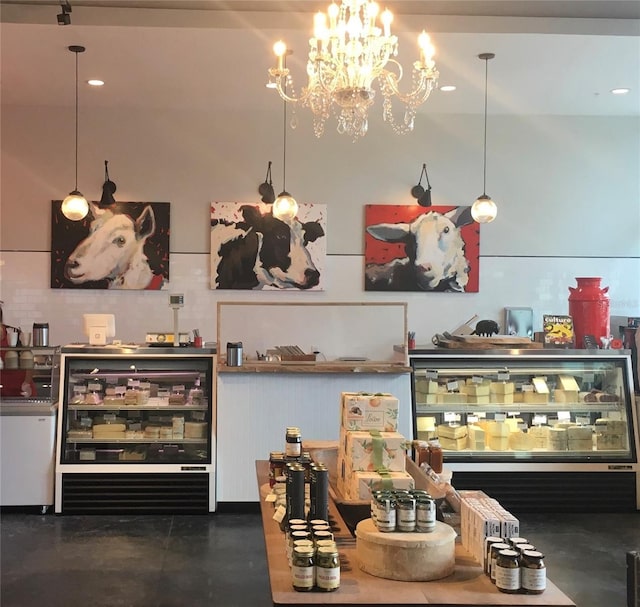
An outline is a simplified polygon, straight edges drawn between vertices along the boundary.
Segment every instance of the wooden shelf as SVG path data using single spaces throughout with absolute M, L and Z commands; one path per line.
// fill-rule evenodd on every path
M 270 362 L 254 361 L 249 361 L 235 367 L 219 364 L 217 369 L 219 373 L 284 373 L 299 374 L 303 373 L 310 374 L 344 374 L 359 373 L 382 374 L 406 374 L 411 372 L 411 368 L 402 363 L 363 361 L 365 362 L 343 361 L 322 362 L 314 361 L 305 362 L 297 361 Z

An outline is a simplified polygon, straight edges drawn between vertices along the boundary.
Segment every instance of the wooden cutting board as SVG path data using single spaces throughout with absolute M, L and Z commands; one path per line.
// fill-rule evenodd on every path
M 544 347 L 543 343 L 531 341 L 528 337 L 494 335 L 490 337 L 477 336 L 473 335 L 461 336 L 447 334 L 447 335 L 437 334 L 435 341 L 437 346 L 454 349 L 509 349 L 513 348 L 522 349 L 539 349 Z

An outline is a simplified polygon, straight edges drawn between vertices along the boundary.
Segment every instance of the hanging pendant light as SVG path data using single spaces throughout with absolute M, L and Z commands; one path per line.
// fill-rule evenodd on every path
M 283 220 L 293 219 L 297 215 L 298 209 L 298 204 L 294 198 L 286 190 L 286 154 L 287 132 L 287 105 L 286 100 L 283 103 L 283 190 L 274 201 L 272 208 L 272 213 L 274 217 Z M 286 56 L 285 58 L 285 68 L 286 66 Z M 286 90 L 286 82 L 285 84 L 285 92 Z
M 68 46 L 68 50 L 74 53 L 76 66 L 75 71 L 75 189 L 62 201 L 61 210 L 64 216 L 69 220 L 78 221 L 82 219 L 87 215 L 89 207 L 87 200 L 78 189 L 78 181 L 77 177 L 78 173 L 78 54 L 85 51 L 85 47 L 77 45 Z
M 487 140 L 487 101 L 488 79 L 488 60 L 493 59 L 496 55 L 493 53 L 481 53 L 478 58 L 485 61 L 485 89 L 484 112 L 484 165 L 483 194 L 476 199 L 471 208 L 471 213 L 474 220 L 479 223 L 488 223 L 494 220 L 497 215 L 497 207 L 494 201 L 486 193 L 486 162 Z
M 104 161 L 105 169 L 105 180 L 102 187 L 102 194 L 99 206 L 103 208 L 109 207 L 116 204 L 116 202 L 113 195 L 117 188 L 116 184 L 112 181 L 110 179 L 108 171 L 108 161 L 106 160 Z

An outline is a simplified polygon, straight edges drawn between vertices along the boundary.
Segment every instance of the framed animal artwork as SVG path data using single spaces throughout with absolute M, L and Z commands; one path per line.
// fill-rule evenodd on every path
M 156 290 L 168 288 L 169 268 L 170 203 L 118 202 L 108 207 L 100 207 L 97 203 L 91 202 L 88 215 L 81 221 L 70 221 L 61 213 L 61 201 L 52 201 L 51 288 L 100 289 L 123 289 Z
M 468 292 L 479 292 L 479 225 L 473 221 L 469 207 L 438 206 L 425 208 L 418 206 L 394 205 L 365 205 L 365 291 Z
M 306 290 L 324 290 L 324 278 L 326 258 L 326 204 L 300 204 L 297 216 L 289 220 L 282 220 L 272 216 L 271 205 L 262 203 L 251 204 L 245 203 L 213 202 L 210 209 L 211 231 L 211 247 L 210 260 L 212 289 L 271 290 L 301 291 Z

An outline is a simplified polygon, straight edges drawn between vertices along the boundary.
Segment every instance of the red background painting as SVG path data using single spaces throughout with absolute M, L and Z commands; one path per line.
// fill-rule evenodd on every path
M 409 223 L 421 215 L 433 211 L 443 214 L 459 207 L 453 206 L 442 206 L 422 207 L 418 205 L 381 205 L 371 204 L 365 206 L 365 228 L 380 223 Z M 468 284 L 466 285 L 465 292 L 479 292 L 479 224 L 475 223 L 461 227 L 461 234 L 465 244 L 465 255 L 470 267 Z M 380 264 L 385 263 L 393 259 L 406 257 L 404 243 L 390 243 L 376 239 L 365 230 L 365 264 L 372 263 Z

